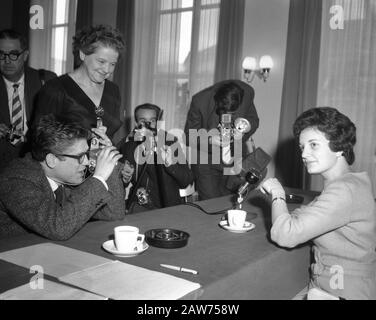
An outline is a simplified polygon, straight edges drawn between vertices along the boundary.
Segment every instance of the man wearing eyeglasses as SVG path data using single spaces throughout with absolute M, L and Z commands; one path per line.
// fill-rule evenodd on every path
M 51 114 L 42 116 L 36 127 L 32 129 L 31 141 L 32 145 L 32 152 L 21 158 L 14 161 L 0 174 L 0 238 L 5 238 L 27 232 L 32 232 L 53 240 L 64 240 L 69 238 L 91 219 L 112 220 L 118 220 L 124 218 L 125 210 L 125 193 L 120 171 L 124 167 L 117 162 L 122 157 L 105 134 L 105 127 L 91 129 L 99 138 L 99 143 L 104 146 L 97 155 L 95 171 L 92 176 L 87 177 L 86 168 L 89 163 L 88 156 L 88 147 L 89 132 L 80 125 L 65 116 L 56 116 Z
M 0 129 L 0 170 L 4 167 L 13 159 L 21 155 L 25 144 L 25 137 L 28 130 L 28 122 L 32 116 L 34 99 L 44 82 L 57 76 L 52 72 L 41 69 L 36 70 L 27 66 L 27 61 L 29 52 L 27 48 L 27 41 L 22 35 L 13 30 L 1 30 L 0 33 Z

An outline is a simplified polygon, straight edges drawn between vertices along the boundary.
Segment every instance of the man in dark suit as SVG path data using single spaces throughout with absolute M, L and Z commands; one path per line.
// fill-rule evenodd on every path
M 158 106 L 149 103 L 138 106 L 135 110 L 135 119 L 137 123 L 137 127 L 127 142 L 123 143 L 120 147 L 120 152 L 124 155 L 125 164 L 123 172 L 123 181 L 127 186 L 131 181 L 133 186 L 130 190 L 130 194 L 127 200 L 127 206 L 130 212 L 137 212 L 181 204 L 183 201 L 179 193 L 179 189 L 183 189 L 193 183 L 193 175 L 189 168 L 185 157 L 177 138 L 167 133 L 161 129 L 157 130 L 157 123 L 160 118 L 161 110 Z
M 16 158 L 21 155 L 25 144 L 25 137 L 30 125 L 30 119 L 32 115 L 35 96 L 43 84 L 57 75 L 52 72 L 44 70 L 36 70 L 26 66 L 28 55 L 27 42 L 24 36 L 13 30 L 1 30 L 0 33 L 0 134 L 0 170 L 8 164 L 11 160 Z M 10 134 L 10 128 L 14 128 L 15 135 Z
M 93 176 L 86 178 L 86 167 L 89 163 L 88 156 L 88 144 L 89 132 L 78 124 L 65 117 L 50 114 L 42 117 L 36 127 L 32 129 L 32 153 L 13 161 L 0 175 L 0 238 L 25 233 L 30 231 L 53 240 L 64 240 L 69 238 L 79 230 L 90 219 L 115 220 L 123 218 L 125 213 L 125 194 L 120 172 L 122 166 L 118 165 L 118 160 L 122 157 L 105 134 L 106 127 L 95 128 L 91 130 L 99 136 L 99 140 L 104 146 L 97 156 L 96 166 Z
M 187 143 L 197 156 L 197 160 L 194 164 L 195 159 L 191 160 L 191 168 L 195 177 L 195 186 L 201 200 L 223 196 L 232 192 L 226 187 L 228 176 L 224 174 L 224 169 L 229 166 L 241 160 L 248 152 L 246 142 L 257 129 L 259 125 L 259 119 L 254 104 L 254 91 L 252 87 L 242 81 L 236 80 L 227 80 L 215 84 L 201 91 L 193 96 L 186 122 L 185 131 Z M 239 118 L 247 119 L 250 125 L 250 129 L 239 137 L 241 146 L 241 154 L 240 159 L 233 159 L 238 155 L 234 150 L 234 139 L 224 139 L 221 133 L 221 127 L 220 125 L 223 121 L 222 115 L 230 115 L 232 122 Z M 211 132 L 207 137 L 197 134 L 202 138 L 196 139 L 192 132 L 196 132 L 201 129 L 206 132 Z M 227 148 L 229 157 L 225 160 L 225 155 Z M 218 153 L 220 156 L 219 162 L 215 155 Z M 206 155 L 200 158 L 200 152 Z

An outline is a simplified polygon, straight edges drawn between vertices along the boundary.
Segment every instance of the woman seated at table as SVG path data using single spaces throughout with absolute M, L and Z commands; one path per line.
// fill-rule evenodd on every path
M 33 122 L 37 123 L 41 115 L 52 113 L 57 114 L 70 114 L 76 117 L 85 128 L 89 130 L 94 127 L 97 127 L 97 116 L 99 115 L 103 120 L 103 125 L 107 127 L 107 135 L 111 139 L 122 124 L 119 117 L 120 113 L 120 94 L 118 86 L 114 83 L 108 80 L 113 73 L 120 54 L 125 46 L 121 35 L 118 30 L 109 26 L 101 25 L 97 26 L 84 28 L 74 36 L 73 47 L 73 51 L 79 62 L 79 67 L 72 72 L 61 76 L 48 82 L 40 91 L 37 98 Z M 71 103 L 72 99 L 76 103 Z
M 334 108 L 322 107 L 308 110 L 301 114 L 295 122 L 293 130 L 295 137 L 299 139 L 303 162 L 310 174 L 320 174 L 324 179 L 324 188 L 321 194 L 308 205 L 304 205 L 289 214 L 285 199 L 285 191 L 277 179 L 273 178 L 269 179 L 262 184 L 261 190 L 272 195 L 272 222 L 271 239 L 283 247 L 294 247 L 309 240 L 313 240 L 313 252 L 315 261 L 311 266 L 311 280 L 308 288 L 318 288 L 338 297 L 342 297 L 346 299 L 376 299 L 376 227 L 375 204 L 370 180 L 366 172 L 353 172 L 350 167 L 354 162 L 355 158 L 353 147 L 356 141 L 356 128 L 350 119 Z

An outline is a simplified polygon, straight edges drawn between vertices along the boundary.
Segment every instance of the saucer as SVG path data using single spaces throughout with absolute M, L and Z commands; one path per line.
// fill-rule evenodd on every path
M 131 257 L 136 256 L 142 253 L 148 249 L 149 247 L 149 245 L 144 241 L 142 244 L 142 248 L 136 247 L 135 246 L 134 250 L 127 252 L 119 252 L 116 247 L 114 243 L 114 240 L 107 240 L 109 241 L 105 241 L 102 246 L 105 250 L 119 257 Z
M 227 220 L 223 220 L 219 222 L 219 225 L 224 229 L 231 232 L 238 233 L 244 233 L 249 231 L 255 228 L 255 224 L 252 223 L 246 220 L 243 226 L 243 227 L 230 227 Z

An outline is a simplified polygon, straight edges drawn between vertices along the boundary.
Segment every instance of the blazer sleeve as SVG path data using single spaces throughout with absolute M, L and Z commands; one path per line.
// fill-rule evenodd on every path
M 165 168 L 165 171 L 171 176 L 172 176 L 177 183 L 180 189 L 184 189 L 185 188 L 189 185 L 193 183 L 194 180 L 193 175 L 187 164 L 180 164 L 178 163 Z
M 250 122 L 251 128 L 250 132 L 249 132 L 245 134 L 244 135 L 242 140 L 245 141 L 249 139 L 249 137 L 255 133 L 259 126 L 259 119 L 254 102 L 254 97 L 255 95 L 254 90 L 252 87 L 248 86 L 247 90 L 244 90 L 244 95 L 242 105 L 241 107 L 244 114 L 241 115 Z
M 287 213 L 281 215 L 275 220 L 271 230 L 271 239 L 283 247 L 294 247 L 297 245 L 308 241 L 326 233 L 341 227 L 349 223 L 352 209 L 352 201 L 353 197 L 350 188 L 344 183 L 333 183 L 318 197 L 307 206 L 303 206 L 293 211 L 291 214 Z
M 196 131 L 202 129 L 205 133 L 209 133 L 206 129 L 206 125 L 204 122 L 207 120 L 203 113 L 201 109 L 209 106 L 210 99 L 208 99 L 206 91 L 205 93 L 198 93 L 197 95 L 193 96 L 188 113 L 184 131 L 185 133 L 185 144 L 191 148 L 195 148 L 198 153 L 200 149 L 201 150 L 210 153 L 212 152 L 212 148 L 207 139 L 204 139 L 205 143 L 200 143 L 201 138 L 195 139 L 195 135 L 197 138 L 198 132 Z M 190 134 L 190 129 L 195 129 L 194 133 Z
M 53 240 L 66 240 L 72 236 L 99 210 L 103 210 L 104 207 L 113 200 L 111 192 L 106 190 L 102 182 L 95 178 L 90 178 L 67 194 L 61 205 L 57 205 L 52 191 L 49 186 L 47 180 L 43 183 L 33 181 L 27 178 L 13 178 L 6 181 L 1 181 L 6 183 L 6 187 L 0 189 L 0 198 L 5 209 L 9 216 L 27 229 L 47 238 Z M 121 217 L 120 211 L 112 214 L 113 219 L 117 219 Z M 110 218 L 110 212 L 106 212 L 102 217 L 106 216 Z M 123 199 L 118 199 L 118 201 L 123 201 Z
M 176 182 L 181 189 L 185 188 L 189 185 L 193 183 L 194 179 L 193 174 L 188 165 L 184 154 L 181 146 L 177 138 L 171 146 L 174 156 L 173 160 L 174 160 L 173 164 L 168 167 L 164 166 L 164 169 L 168 175 L 170 175 Z
M 185 127 L 185 132 L 188 137 L 189 129 L 199 129 L 204 127 L 202 114 L 200 110 L 200 104 L 198 100 L 197 96 L 193 96 L 188 113 L 186 122 Z
M 124 218 L 125 214 L 125 191 L 123 183 L 121 177 L 122 163 L 119 162 L 106 182 L 108 186 L 110 196 L 106 202 L 96 213 L 93 217 L 94 219 L 105 220 L 120 220 Z

